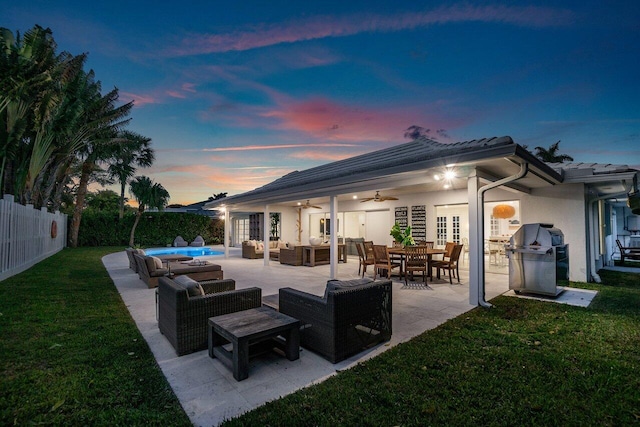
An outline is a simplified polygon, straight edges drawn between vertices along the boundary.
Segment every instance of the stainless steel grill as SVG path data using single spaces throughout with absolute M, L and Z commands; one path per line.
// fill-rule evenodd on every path
M 510 239 L 510 244 L 506 249 L 509 260 L 509 288 L 518 293 L 522 292 L 556 296 L 565 289 L 558 284 L 568 280 L 569 272 L 569 257 L 568 244 L 564 244 L 564 236 L 561 230 L 554 228 L 552 224 L 535 224 L 523 224 Z

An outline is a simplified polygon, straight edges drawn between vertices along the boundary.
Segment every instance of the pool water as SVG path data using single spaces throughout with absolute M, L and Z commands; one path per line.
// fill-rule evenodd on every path
M 208 247 L 170 247 L 168 248 L 163 248 L 145 249 L 145 254 L 150 256 L 172 254 L 176 254 L 195 257 L 200 256 L 223 255 L 224 251 L 214 250 Z

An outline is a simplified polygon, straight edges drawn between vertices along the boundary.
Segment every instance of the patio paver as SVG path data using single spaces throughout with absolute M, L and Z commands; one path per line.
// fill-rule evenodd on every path
M 240 383 L 234 379 L 231 371 L 218 360 L 209 358 L 207 350 L 177 357 L 173 348 L 158 330 L 155 314 L 155 294 L 153 289 L 149 289 L 128 266 L 128 260 L 125 252 L 104 256 L 103 262 L 143 336 L 148 343 L 159 365 L 193 424 L 199 426 L 217 425 L 226 419 L 232 418 L 272 400 L 324 379 L 420 334 L 441 324 L 473 308 L 468 302 L 468 274 L 466 270 L 460 270 L 462 285 L 449 285 L 448 280 L 429 282 L 433 290 L 401 289 L 404 281 L 394 277 L 393 294 L 393 335 L 390 343 L 384 343 L 337 364 L 332 364 L 309 350 L 301 349 L 299 360 L 289 361 L 275 354 L 263 356 L 250 361 L 250 377 Z M 240 249 L 231 248 L 229 258 L 203 257 L 222 265 L 224 276 L 236 280 L 236 289 L 261 287 L 263 296 L 277 293 L 279 288 L 288 286 L 322 295 L 329 276 L 329 266 L 299 267 L 284 265 L 271 261 L 270 265 L 265 267 L 262 260 L 241 259 Z M 490 299 L 508 290 L 508 275 L 487 273 L 486 298 Z M 358 278 L 358 259 L 350 256 L 349 263 L 338 265 L 338 278 L 343 279 Z

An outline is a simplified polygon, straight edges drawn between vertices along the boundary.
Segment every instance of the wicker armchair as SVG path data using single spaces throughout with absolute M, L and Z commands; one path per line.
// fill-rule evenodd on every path
M 161 332 L 169 341 L 176 351 L 178 356 L 206 349 L 208 345 L 207 326 L 208 318 L 229 313 L 261 307 L 261 288 L 252 288 L 235 290 L 235 281 L 230 279 L 199 282 L 205 291 L 205 295 L 199 296 L 189 296 L 187 289 L 169 278 L 163 277 L 159 279 L 158 296 L 158 326 Z
M 297 266 L 302 266 L 302 246 L 291 246 L 287 248 L 280 248 L 279 262 L 282 264 Z
M 332 363 L 337 363 L 378 343 L 390 340 L 392 332 L 392 288 L 390 280 L 379 280 L 360 285 L 327 291 L 325 298 L 290 288 L 282 288 L 279 292 L 279 311 L 300 320 L 304 328 L 301 332 L 301 345 L 321 355 Z

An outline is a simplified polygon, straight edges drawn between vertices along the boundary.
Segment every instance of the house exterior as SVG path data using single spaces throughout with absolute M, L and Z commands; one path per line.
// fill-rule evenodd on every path
M 390 229 L 395 222 L 412 226 L 414 237 L 444 245 L 445 241 L 467 242 L 470 287 L 469 302 L 475 305 L 484 305 L 484 281 L 486 241 L 491 237 L 507 240 L 523 223 L 549 223 L 562 230 L 570 252 L 569 263 L 570 281 L 598 281 L 597 269 L 612 262 L 616 238 L 626 238 L 628 217 L 635 217 L 625 205 L 627 194 L 637 190 L 639 170 L 622 165 L 583 164 L 546 164 L 506 136 L 446 144 L 422 138 L 403 144 L 301 171 L 295 171 L 254 190 L 206 203 L 204 209 L 225 209 L 226 243 L 239 246 L 245 235 L 247 212 L 260 212 L 267 219 L 272 212 L 280 213 L 281 222 L 281 239 L 297 244 L 308 244 L 310 237 L 319 237 L 335 246 L 340 238 L 362 237 L 380 244 L 391 244 Z M 331 277 L 337 277 L 337 250 L 332 251 Z M 268 250 L 263 261 L 269 263 Z M 501 208 L 509 215 L 498 214 Z M 270 238 L 267 231 L 263 240 Z M 270 230 L 266 223 L 262 229 Z

